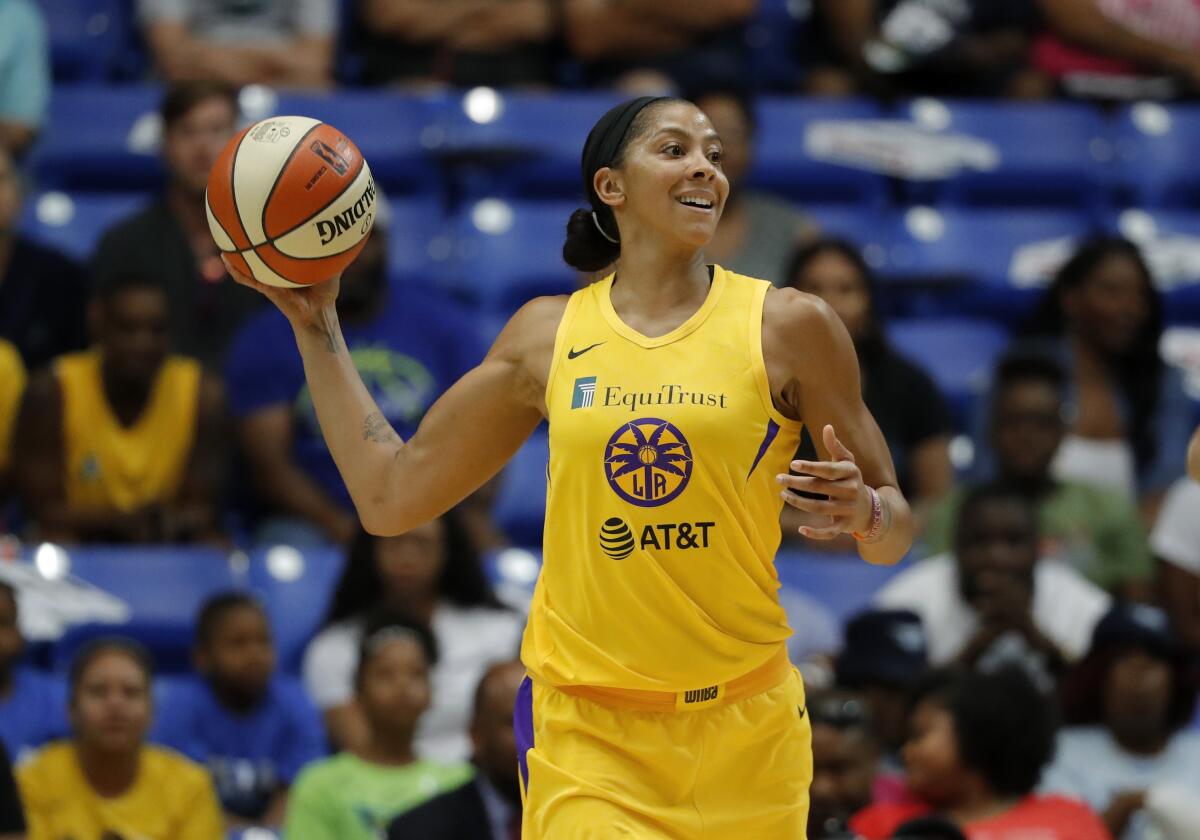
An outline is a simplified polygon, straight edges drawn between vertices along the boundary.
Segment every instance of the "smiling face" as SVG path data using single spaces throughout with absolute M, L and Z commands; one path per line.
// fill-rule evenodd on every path
M 644 231 L 656 239 L 676 242 L 682 247 L 701 248 L 713 237 L 729 192 L 729 182 L 722 169 L 723 143 L 706 115 L 690 102 L 673 101 L 650 106 L 641 114 L 631 130 L 633 134 L 617 164 L 597 171 L 593 182 L 599 198 L 612 208 L 617 218 L 622 243 L 628 243 Z

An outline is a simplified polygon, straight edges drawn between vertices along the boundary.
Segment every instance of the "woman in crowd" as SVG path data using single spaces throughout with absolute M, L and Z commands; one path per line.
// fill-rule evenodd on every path
M 991 673 L 976 672 L 936 673 L 918 691 L 909 723 L 910 734 L 903 751 L 908 786 L 915 799 L 906 803 L 874 804 L 858 813 L 849 825 L 866 840 L 883 840 L 907 820 L 930 813 L 945 817 L 959 825 L 970 840 L 1027 840 L 1035 835 L 1040 840 L 1109 840 L 1109 834 L 1099 819 L 1084 805 L 1062 797 L 1034 795 L 1043 768 L 1053 755 L 1056 718 L 1054 701 L 1043 694 L 1019 666 L 1007 666 Z
M 1068 388 L 1075 407 L 1071 427 L 1059 450 L 1053 469 L 1056 476 L 1110 486 L 1140 500 L 1144 517 L 1149 523 L 1170 482 L 1183 472 L 1188 438 L 1192 430 L 1192 409 L 1183 391 L 1179 372 L 1165 365 L 1157 351 L 1163 328 L 1163 308 L 1148 267 L 1137 247 L 1125 239 L 1101 237 L 1084 243 L 1060 270 L 1024 332 L 1028 344 L 1054 353 L 1068 372 Z
M 74 661 L 69 675 L 71 739 L 47 745 L 17 772 L 31 840 L 58 840 L 62 838 L 137 838 L 144 840 L 210 840 L 224 836 L 221 808 L 206 769 L 174 752 L 144 743 L 152 717 L 150 664 L 148 654 L 139 646 L 124 639 L 98 640 L 80 651 Z
M 954 478 L 948 450 L 953 425 L 945 401 L 928 375 L 893 349 L 886 339 L 876 307 L 874 277 L 855 245 L 838 238 L 821 238 L 794 252 L 786 273 L 786 285 L 822 298 L 842 320 L 855 344 L 861 372 L 863 399 L 884 435 L 893 458 L 901 488 L 918 516 L 951 487 Z M 816 458 L 811 439 L 805 432 L 798 458 L 808 460 Z M 785 524 L 803 514 L 790 507 L 784 507 Z M 796 527 L 784 528 L 785 535 L 796 533 Z
M 465 761 L 471 754 L 468 733 L 473 689 L 489 663 L 513 658 L 519 647 L 525 617 L 501 606 L 494 595 L 455 511 L 397 537 L 380 538 L 361 532 L 352 545 L 323 630 L 310 645 L 303 662 L 304 682 L 323 713 L 331 743 L 346 750 L 362 746 L 366 725 L 354 696 L 353 684 L 364 616 L 374 608 L 386 607 L 404 613 L 431 629 L 439 649 L 438 663 L 431 670 L 433 699 L 418 728 L 416 749 L 419 756 L 446 761 Z
M 1187 658 L 1163 611 L 1140 603 L 1115 607 L 1097 627 L 1089 656 L 1072 672 L 1063 688 L 1067 719 L 1074 724 L 1060 733 L 1056 758 L 1043 783 L 1043 789 L 1083 799 L 1101 815 L 1114 837 L 1124 840 L 1183 837 L 1171 832 L 1175 825 L 1200 826 L 1200 804 L 1195 801 L 1200 785 L 1200 733 L 1181 731 L 1191 719 L 1196 703 L 1196 687 Z M 1191 809 L 1178 813 L 1174 802 L 1191 800 Z

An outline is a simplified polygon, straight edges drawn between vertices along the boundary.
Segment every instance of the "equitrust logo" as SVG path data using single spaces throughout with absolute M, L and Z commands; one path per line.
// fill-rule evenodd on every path
M 580 377 L 575 380 L 572 396 L 572 410 L 583 408 L 591 408 L 593 405 L 597 379 L 596 375 L 587 377 Z

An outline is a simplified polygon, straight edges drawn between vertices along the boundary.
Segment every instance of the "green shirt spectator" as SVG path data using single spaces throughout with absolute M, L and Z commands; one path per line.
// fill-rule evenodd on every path
M 1065 561 L 1098 586 L 1110 591 L 1122 588 L 1127 582 L 1147 579 L 1152 570 L 1152 562 L 1147 548 L 1144 530 L 1131 502 L 1117 492 L 1078 482 L 1059 482 L 1039 499 L 1040 556 Z M 964 490 L 956 487 L 933 509 L 927 521 L 924 542 L 929 555 L 936 555 L 952 549 L 954 541 L 954 528 Z
M 302 772 L 291 792 L 285 836 L 293 840 L 376 840 L 396 816 L 440 794 L 459 787 L 472 777 L 473 770 L 470 764 L 445 765 L 427 761 L 419 761 L 399 766 L 385 766 L 365 761 L 350 753 L 341 753 L 331 758 L 314 763 Z

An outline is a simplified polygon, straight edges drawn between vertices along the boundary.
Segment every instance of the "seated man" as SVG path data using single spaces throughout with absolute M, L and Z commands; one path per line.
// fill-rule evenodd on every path
M 21 155 L 33 141 L 44 118 L 50 94 L 51 78 L 47 35 L 44 21 L 36 3 L 31 0 L 9 0 L 0 5 L 0 148 L 15 156 Z
M 936 667 L 956 663 L 966 666 L 1018 659 L 1055 674 L 1087 652 L 1094 627 L 1111 605 L 1112 598 L 1065 563 L 1038 560 L 1038 528 L 1036 511 L 1022 492 L 1007 485 L 994 484 L 977 487 L 966 495 L 959 508 L 954 552 L 921 561 L 890 580 L 875 597 L 876 606 L 911 610 L 920 616 L 929 642 L 930 663 Z
M 477 771 L 473 780 L 455 789 L 442 794 L 402 814 L 390 824 L 387 837 L 391 840 L 509 840 L 520 835 L 522 813 L 517 750 L 513 723 L 519 688 L 525 676 L 525 669 L 518 661 L 496 663 L 486 671 L 476 689 L 471 735 L 474 750 L 473 761 Z
M 232 345 L 226 372 L 237 438 L 269 517 L 257 535 L 260 541 L 296 544 L 326 541 L 348 543 L 358 530 L 358 520 L 351 500 L 321 433 L 290 324 L 273 306 L 248 322 Z M 410 436 L 436 398 L 484 356 L 475 325 L 455 307 L 428 292 L 388 285 L 386 274 L 386 219 L 381 217 L 362 251 L 342 276 L 337 308 L 351 356 L 385 418 L 404 437 Z
M 96 348 L 62 357 L 30 382 L 18 421 L 15 442 L 14 470 L 18 491 L 41 539 L 59 541 L 163 542 L 219 539 L 217 498 L 224 471 L 224 392 L 218 379 L 202 371 L 196 360 L 168 354 L 168 306 L 165 292 L 157 283 L 133 276 L 100 289 L 92 310 L 98 341 Z
M 173 689 L 159 713 L 153 740 L 171 747 L 209 768 L 230 827 L 282 824 L 288 789 L 303 766 L 324 756 L 325 748 L 319 714 L 298 683 L 281 681 L 275 674 L 275 652 L 267 617 L 260 603 L 245 593 L 230 592 L 209 598 L 200 610 L 195 633 L 195 667 L 199 677 Z
M 326 87 L 331 84 L 337 15 L 336 0 L 260 0 L 232 3 L 209 0 L 138 0 L 138 8 L 148 44 L 160 74 L 169 81 L 204 78 L 214 78 L 237 86 L 255 83 L 286 87 Z
M 1035 501 L 1039 518 L 1041 559 L 1065 561 L 1096 585 L 1118 595 L 1139 596 L 1146 593 L 1153 569 L 1136 508 L 1130 500 L 1113 490 L 1080 481 L 1054 479 L 1050 467 L 1067 430 L 1063 392 L 1067 381 L 1055 361 L 1040 356 L 1016 355 L 1003 360 L 997 368 L 993 390 L 989 434 L 997 480 Z M 954 527 L 965 490 L 956 488 L 931 512 L 923 539 L 930 555 L 949 551 L 954 541 Z
M 22 205 L 19 175 L 12 157 L 0 143 L 0 337 L 14 345 L 28 370 L 37 369 L 57 355 L 85 348 L 87 340 L 85 314 L 87 299 L 87 283 L 81 266 L 60 252 L 40 244 L 18 233 L 17 224 Z
M 18 604 L 16 594 L 10 585 L 0 582 L 0 742 L 15 761 L 21 760 L 48 741 L 66 734 L 67 730 L 65 689 L 61 682 L 38 671 L 20 665 L 25 643 L 18 622 Z
M 816 692 L 808 698 L 806 706 L 812 726 L 813 764 L 808 825 L 808 840 L 834 840 L 846 837 L 848 820 L 856 813 L 871 804 L 876 776 L 880 768 L 881 749 L 873 734 L 865 700 L 851 692 L 836 691 Z

